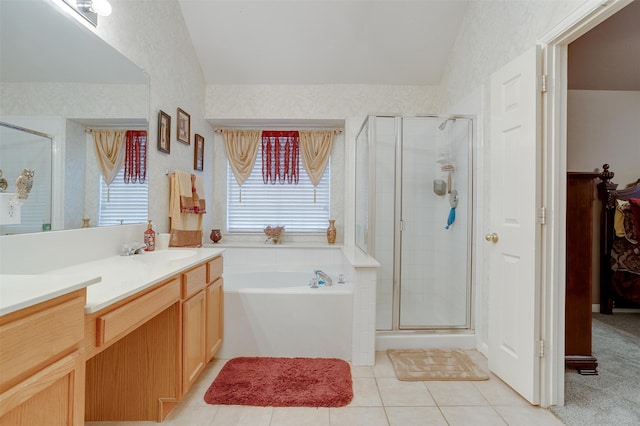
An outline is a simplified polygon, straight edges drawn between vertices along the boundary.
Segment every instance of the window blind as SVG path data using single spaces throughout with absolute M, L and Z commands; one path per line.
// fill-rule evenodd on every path
M 124 184 L 124 166 L 118 173 L 112 184 L 108 187 L 100 175 L 100 188 L 98 222 L 98 226 L 103 226 L 146 222 L 148 219 L 148 182 Z
M 227 228 L 229 232 L 263 232 L 265 225 L 285 225 L 285 232 L 308 233 L 325 233 L 327 228 L 330 215 L 330 173 L 331 163 L 330 159 L 322 178 L 317 187 L 314 201 L 314 188 L 303 166 L 301 164 L 299 181 L 298 185 L 286 184 L 264 184 L 262 174 L 262 152 L 259 148 L 256 161 L 249 177 L 240 188 L 227 161 Z

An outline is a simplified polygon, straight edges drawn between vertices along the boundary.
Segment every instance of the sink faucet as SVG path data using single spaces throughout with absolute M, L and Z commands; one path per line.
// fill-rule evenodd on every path
M 122 247 L 122 250 L 120 254 L 122 256 L 129 256 L 137 254 L 142 254 L 144 249 L 146 248 L 146 244 L 139 242 L 135 242 L 133 243 L 124 243 Z
M 333 285 L 333 282 L 329 275 L 324 272 L 320 270 L 315 270 L 314 273 L 316 275 L 316 279 L 320 284 L 320 280 L 324 281 L 324 285 L 329 286 Z

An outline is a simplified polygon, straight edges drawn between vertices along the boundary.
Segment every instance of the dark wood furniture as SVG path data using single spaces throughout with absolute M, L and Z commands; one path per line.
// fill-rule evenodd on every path
M 615 174 L 609 170 L 609 164 L 603 164 L 603 171 L 599 176 L 601 181 L 598 185 L 598 195 L 602 203 L 600 253 L 601 257 L 600 292 L 600 314 L 613 314 L 613 307 L 624 308 L 640 308 L 640 274 L 624 271 L 613 271 L 611 267 L 612 248 L 616 239 L 614 228 L 614 219 L 617 200 L 628 200 L 632 198 L 640 198 L 640 178 L 635 184 L 623 189 L 618 189 L 618 184 L 611 182 Z M 625 292 L 620 291 L 623 287 Z
M 597 375 L 597 359 L 592 356 L 591 348 L 592 324 L 592 270 L 593 258 L 592 254 L 593 240 L 593 202 L 595 198 L 595 184 L 599 173 L 568 172 L 567 177 L 566 255 L 566 289 L 565 312 L 565 365 L 570 368 L 576 368 L 581 375 Z

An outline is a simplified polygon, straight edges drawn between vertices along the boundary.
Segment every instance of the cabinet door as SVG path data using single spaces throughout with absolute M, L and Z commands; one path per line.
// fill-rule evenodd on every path
M 63 425 L 72 426 L 84 424 L 84 360 L 80 352 L 75 352 L 46 367 L 24 381 L 0 394 L 0 426 L 6 426 L 20 425 L 59 426 Z
M 183 303 L 183 349 L 182 394 L 185 395 L 204 367 L 206 350 L 205 345 L 206 341 L 205 334 L 206 304 L 205 291 L 202 290 Z
M 207 309 L 206 316 L 206 343 L 207 353 L 206 362 L 210 361 L 215 355 L 220 348 L 223 340 L 223 317 L 224 313 L 223 280 L 224 279 L 220 278 L 206 288 Z

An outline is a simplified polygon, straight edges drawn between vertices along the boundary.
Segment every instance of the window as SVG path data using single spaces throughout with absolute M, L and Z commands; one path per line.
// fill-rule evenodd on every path
M 285 232 L 306 233 L 326 233 L 327 224 L 330 217 L 330 178 L 331 160 L 329 160 L 325 171 L 316 189 L 314 203 L 314 189 L 304 167 L 300 165 L 299 181 L 298 185 L 286 184 L 264 184 L 262 174 L 262 150 L 259 149 L 256 161 L 249 177 L 240 188 L 227 161 L 227 228 L 229 232 L 263 232 L 263 228 L 267 225 L 285 225 Z
M 124 184 L 124 166 L 108 188 L 100 175 L 100 189 L 98 219 L 98 226 L 103 226 L 146 222 L 148 219 L 148 182 Z

